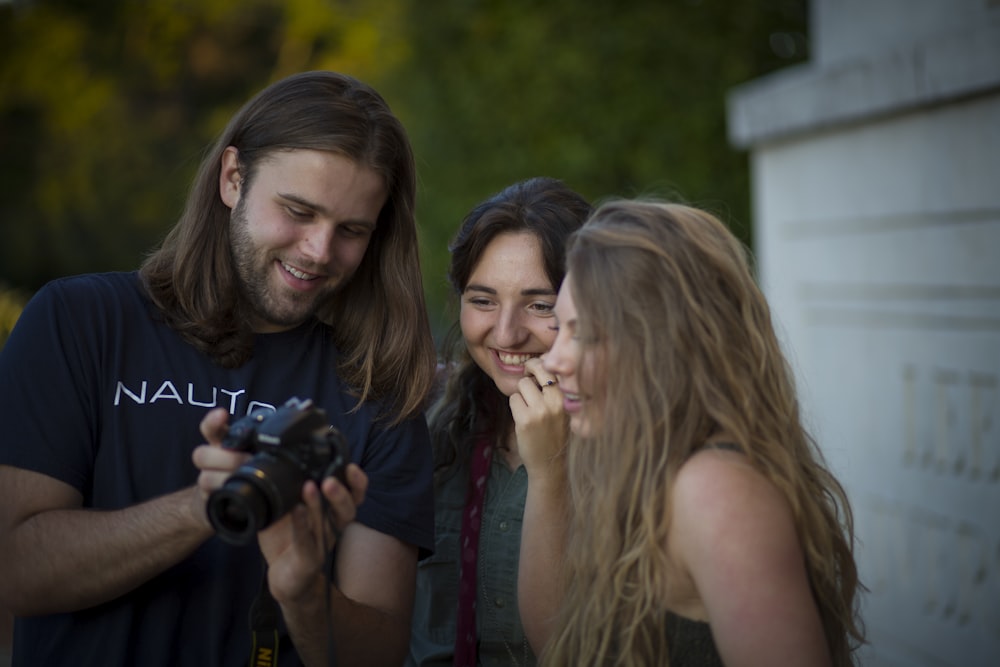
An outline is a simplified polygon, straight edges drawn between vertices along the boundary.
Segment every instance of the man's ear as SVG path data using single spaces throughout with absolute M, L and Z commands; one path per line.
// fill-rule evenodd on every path
M 228 146 L 224 151 L 221 158 L 221 165 L 219 181 L 219 189 L 220 197 L 227 207 L 234 209 L 239 201 L 241 193 L 242 176 L 239 169 L 239 157 L 238 150 L 232 146 Z

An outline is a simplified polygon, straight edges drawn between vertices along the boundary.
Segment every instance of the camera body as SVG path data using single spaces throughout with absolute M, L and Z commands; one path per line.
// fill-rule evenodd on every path
M 233 423 L 223 441 L 223 446 L 229 449 L 253 453 L 252 457 L 237 469 L 222 486 L 211 493 L 206 507 L 209 520 L 221 539 L 233 544 L 244 545 L 252 541 L 257 533 L 284 515 L 300 502 L 303 484 L 310 479 L 318 483 L 332 474 L 346 486 L 345 469 L 350 460 L 349 448 L 343 435 L 328 423 L 325 412 L 310 401 L 292 398 L 275 411 L 265 409 L 257 410 Z

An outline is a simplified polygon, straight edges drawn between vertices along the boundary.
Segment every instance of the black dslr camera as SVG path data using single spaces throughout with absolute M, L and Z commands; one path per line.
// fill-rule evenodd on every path
M 251 542 L 258 532 L 280 518 L 300 502 L 303 483 L 310 479 L 318 482 L 332 474 L 346 486 L 345 469 L 350 460 L 350 453 L 344 436 L 327 422 L 326 413 L 307 400 L 292 398 L 275 411 L 265 409 L 257 410 L 232 424 L 223 442 L 225 448 L 249 452 L 255 455 L 236 470 L 221 487 L 211 493 L 207 502 L 207 516 L 221 539 L 240 546 Z

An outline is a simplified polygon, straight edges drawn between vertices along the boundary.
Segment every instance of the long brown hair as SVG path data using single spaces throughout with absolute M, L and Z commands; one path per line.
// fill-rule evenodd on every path
M 545 652 L 546 664 L 661 665 L 667 660 L 666 610 L 660 597 L 665 589 L 669 527 L 663 518 L 678 469 L 715 432 L 729 433 L 753 465 L 781 491 L 792 511 L 813 592 L 835 665 L 850 665 L 864 634 L 857 613 L 859 582 L 853 554 L 853 518 L 845 491 L 824 465 L 822 455 L 802 425 L 792 374 L 780 349 L 766 300 L 754 281 L 747 250 L 716 217 L 692 207 L 649 201 L 606 202 L 571 241 L 566 262 L 577 308 L 577 333 L 585 345 L 598 345 L 608 372 L 603 378 L 601 424 L 591 440 L 570 442 L 568 454 L 571 517 L 566 567 L 566 596 L 553 638 Z
M 539 241 L 545 273 L 555 291 L 561 284 L 565 273 L 564 262 L 565 244 L 571 233 L 578 229 L 591 211 L 591 206 L 584 198 L 557 178 L 537 177 L 513 184 L 480 203 L 467 214 L 449 246 L 451 257 L 448 279 L 456 295 L 460 296 L 488 246 L 499 234 L 525 232 L 533 234 Z M 487 434 L 504 443 L 513 423 L 507 398 L 497 389 L 492 379 L 471 359 L 456 322 L 445 341 L 444 354 L 449 373 L 444 393 L 434 404 L 428 413 L 438 477 L 445 476 L 467 460 L 474 437 Z
M 377 91 L 350 76 L 318 70 L 290 76 L 264 89 L 237 112 L 202 162 L 180 220 L 140 268 L 144 283 L 167 323 L 193 345 L 225 367 L 239 367 L 252 356 L 253 335 L 230 252 L 230 210 L 219 197 L 221 157 L 228 145 L 237 148 L 245 188 L 250 188 L 258 163 L 278 150 L 307 149 L 335 152 L 383 176 L 389 193 L 364 258 L 350 282 L 318 310 L 318 319 L 330 326 L 341 355 L 338 372 L 359 397 L 359 403 L 370 398 L 385 399 L 402 418 L 418 412 L 433 381 L 435 354 L 424 300 L 414 216 L 415 186 L 414 158 L 406 132 Z

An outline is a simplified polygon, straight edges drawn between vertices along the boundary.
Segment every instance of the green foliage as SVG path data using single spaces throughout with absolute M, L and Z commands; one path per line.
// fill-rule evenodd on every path
M 204 150 L 238 107 L 268 82 L 297 70 L 350 67 L 357 76 L 373 75 L 393 48 L 382 48 L 380 28 L 371 20 L 383 3 L 367 4 L 365 12 L 320 0 L 177 0 L 154 2 L 117 1 L 96 3 L 48 0 L 0 5 L 0 152 L 5 158 L 0 165 L 0 278 L 32 289 L 57 276 L 88 271 L 134 268 L 180 214 L 188 186 Z
M 325 68 L 347 72 L 377 86 L 406 124 L 416 148 L 420 186 L 418 205 L 426 289 L 433 321 L 440 331 L 451 318 L 446 312 L 447 244 L 464 214 L 478 201 L 518 179 L 536 175 L 558 176 L 592 199 L 645 194 L 675 196 L 719 211 L 749 241 L 749 181 L 745 155 L 727 146 L 724 99 L 730 87 L 803 58 L 806 0 L 623 0 L 616 2 L 501 0 L 174 0 L 83 2 L 76 0 L 18 0 L 0 5 L 0 267 L 0 279 L 30 291 L 53 277 L 87 271 L 133 268 L 176 219 L 203 151 L 241 103 L 270 81 L 296 71 Z
M 446 294 L 447 243 L 465 212 L 478 201 L 516 180 L 537 175 L 557 176 L 595 201 L 611 196 L 653 195 L 680 198 L 718 211 L 749 242 L 749 180 L 745 156 L 727 145 L 724 96 L 731 87 L 789 63 L 770 48 L 773 35 L 804 42 L 805 2 L 632 0 L 614 3 L 553 0 L 543 3 L 526 0 L 450 0 L 434 4 L 433 11 L 414 1 L 406 24 L 413 54 L 392 80 L 418 152 L 423 187 L 419 210 L 425 230 L 426 286 L 433 312 L 441 313 Z
M 27 301 L 28 297 L 23 291 L 12 289 L 0 283 L 0 346 L 1 348 L 8 337 L 21 313 Z

